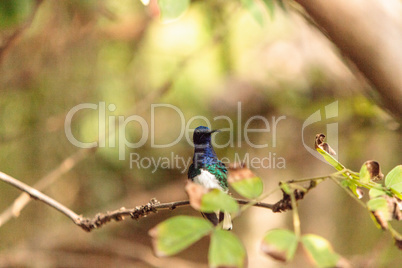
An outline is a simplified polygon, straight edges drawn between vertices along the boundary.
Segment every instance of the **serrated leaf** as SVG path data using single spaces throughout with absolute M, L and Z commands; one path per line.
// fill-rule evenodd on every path
M 255 0 L 241 0 L 242 3 L 249 12 L 250 14 L 260 26 L 264 26 L 264 21 L 265 23 L 264 16 L 262 10 L 259 5 L 258 6 Z
M 209 192 L 203 195 L 201 203 L 201 206 L 200 210 L 204 212 L 226 211 L 227 212 L 236 212 L 239 210 L 239 206 L 237 202 L 231 197 L 227 194 L 223 192 L 218 189 L 214 189 Z
M 333 157 L 328 153 L 320 148 L 316 148 L 317 151 L 324 157 L 327 162 L 333 166 L 336 170 L 340 171 L 345 169 L 346 168 Z
M 250 178 L 246 178 L 242 180 L 231 183 L 231 185 L 237 193 L 238 193 L 244 197 L 251 199 L 254 199 L 258 197 L 262 194 L 263 190 L 263 185 L 262 180 L 258 177 L 254 177 Z
M 298 244 L 298 239 L 294 232 L 288 230 L 282 229 L 273 229 L 268 232 L 263 239 L 261 246 L 262 251 L 266 254 L 277 260 L 284 261 L 282 262 L 287 262 L 292 260 L 296 251 Z
M 240 268 L 246 266 L 246 252 L 244 247 L 242 243 L 238 237 L 231 232 L 219 229 L 216 229 L 213 233 L 211 239 L 208 256 L 209 262 L 209 267 L 236 267 Z
M 309 256 L 316 266 L 321 267 L 336 267 L 341 258 L 338 254 L 334 252 L 330 243 L 325 239 L 320 236 L 312 234 L 304 235 L 300 238 L 304 248 Z
M 399 165 L 394 168 L 386 175 L 385 182 L 385 186 L 392 189 L 401 194 L 402 194 L 402 165 Z
M 152 238 L 155 254 L 160 257 L 163 256 L 169 256 L 175 254 L 188 247 L 209 233 L 214 229 L 213 225 L 208 221 L 202 218 L 199 218 L 187 216 L 175 216 L 159 224 L 149 231 L 149 234 Z
M 188 9 L 190 2 L 190 0 L 158 0 L 158 4 L 161 14 L 161 18 L 164 22 L 168 22 L 174 20 L 178 18 Z

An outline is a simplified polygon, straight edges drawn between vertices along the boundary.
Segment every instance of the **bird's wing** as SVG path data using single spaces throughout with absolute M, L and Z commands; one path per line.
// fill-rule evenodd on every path
M 188 179 L 192 179 L 197 176 L 201 174 L 201 170 L 200 169 L 196 169 L 194 165 L 195 164 L 191 164 L 188 171 Z

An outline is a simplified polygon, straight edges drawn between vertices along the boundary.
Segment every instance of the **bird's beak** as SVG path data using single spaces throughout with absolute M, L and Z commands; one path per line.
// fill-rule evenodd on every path
M 210 134 L 211 132 L 211 134 L 216 132 L 220 132 L 222 131 L 218 129 L 216 130 L 211 130 Z

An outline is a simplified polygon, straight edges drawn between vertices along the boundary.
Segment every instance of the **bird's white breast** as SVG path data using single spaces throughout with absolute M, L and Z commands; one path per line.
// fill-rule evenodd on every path
M 211 174 L 209 171 L 202 169 L 201 170 L 201 174 L 200 174 L 193 178 L 193 181 L 203 186 L 208 189 L 218 189 L 222 191 L 223 191 L 223 189 L 220 185 L 218 180 L 216 179 L 215 175 Z

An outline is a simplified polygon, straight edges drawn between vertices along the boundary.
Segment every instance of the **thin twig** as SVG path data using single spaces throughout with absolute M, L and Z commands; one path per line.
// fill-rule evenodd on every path
M 332 176 L 328 176 L 331 180 L 335 182 L 338 186 L 347 192 L 348 194 L 349 195 L 359 203 L 362 207 L 367 208 L 366 204 L 363 202 L 356 196 L 350 191 L 343 186 L 336 178 L 337 177 Z
M 178 207 L 189 205 L 189 200 L 171 202 L 169 203 L 161 203 L 155 199 L 151 199 L 149 203 L 129 209 L 124 208 L 124 207 L 117 210 L 105 213 L 98 213 L 94 218 L 86 218 L 79 215 L 55 200 L 32 187 L 0 171 L 0 180 L 5 182 L 15 187 L 29 195 L 30 198 L 40 201 L 64 214 L 76 224 L 86 231 L 90 231 L 94 229 L 98 228 L 111 221 L 121 221 L 125 219 L 125 217 L 130 217 L 137 220 L 152 213 L 156 213 L 160 210 L 172 210 Z M 272 210 L 273 206 L 274 205 L 260 202 L 253 203 L 254 206 L 270 209 Z M 239 204 L 246 205 L 250 203 L 250 201 L 241 199 L 235 199 Z
M 244 203 L 239 202 L 242 200 L 237 199 L 238 203 L 240 204 L 244 204 L 244 206 L 243 206 L 238 214 L 233 217 L 235 217 L 239 216 L 242 213 L 247 209 L 252 206 L 259 206 L 264 207 L 260 205 L 268 205 L 267 209 L 268 208 L 272 210 L 274 210 L 275 205 L 273 205 L 260 202 L 272 194 L 279 190 L 279 188 L 276 188 L 271 191 L 263 194 L 255 200 L 247 201 Z
M 342 175 L 346 172 L 350 170 L 346 169 L 344 170 L 338 171 L 333 173 L 329 175 L 316 177 L 310 178 L 295 179 L 286 181 L 286 183 L 292 184 L 293 183 L 309 182 L 317 180 L 324 180 L 328 178 L 330 177 L 328 176 L 334 176 L 334 177 L 342 174 Z
M 76 152 L 69 157 L 64 160 L 60 165 L 45 176 L 34 185 L 33 188 L 40 191 L 44 189 L 50 185 L 61 176 L 65 174 L 69 171 L 78 163 L 87 157 L 87 155 L 95 151 L 93 150 L 83 149 Z M 1 213 L 0 218 L 0 227 L 9 220 L 14 217 L 18 217 L 21 211 L 31 200 L 30 196 L 26 193 L 22 193 L 13 203 L 11 206 Z
M 300 238 L 301 233 L 300 226 L 300 220 L 298 211 L 297 204 L 295 196 L 293 189 L 292 189 L 289 194 L 290 194 L 292 208 L 293 216 L 293 221 L 294 231 L 297 238 Z
M 51 198 L 37 190 L 18 180 L 2 172 L 0 172 L 0 180 L 1 180 L 17 188 L 26 193 L 32 198 L 36 200 L 42 201 L 44 203 L 54 208 L 62 213 L 68 217 L 76 223 L 76 225 L 79 220 L 77 220 L 81 217 L 75 213 L 71 210 L 66 207 L 55 200 Z

